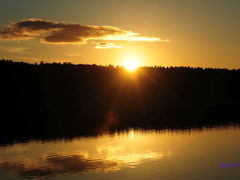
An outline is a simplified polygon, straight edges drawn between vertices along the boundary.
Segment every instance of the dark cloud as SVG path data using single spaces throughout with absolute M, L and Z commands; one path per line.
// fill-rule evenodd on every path
M 102 26 L 84 25 L 69 23 L 59 22 L 55 22 L 39 19 L 28 19 L 21 21 L 12 23 L 4 29 L 0 30 L 0 39 L 11 40 L 18 40 L 25 39 L 40 38 L 41 42 L 57 44 L 83 44 L 90 40 L 97 41 L 101 40 L 116 41 L 163 41 L 158 38 L 152 37 L 143 37 L 136 33 L 130 31 L 126 31 L 114 26 Z M 112 48 L 117 47 L 113 45 Z M 111 46 L 105 46 L 109 48 Z
M 118 29 L 120 28 L 109 26 L 92 26 L 76 24 L 60 23 L 38 19 L 29 19 L 21 21 L 10 24 L 6 29 L 0 30 L 0 39 L 27 39 L 37 37 L 41 38 L 43 42 L 54 43 L 82 43 L 86 40 L 94 38 L 103 38 L 104 36 L 125 34 L 128 32 Z
M 128 32 L 118 29 L 120 28 L 109 26 L 93 26 L 74 24 L 65 23 L 61 23 L 46 21 L 39 19 L 28 19 L 10 24 L 6 29 L 0 30 L 0 39 L 25 39 L 37 37 L 42 37 L 43 42 L 56 43 L 83 43 L 85 40 L 95 38 L 103 38 L 104 36 L 125 34 Z

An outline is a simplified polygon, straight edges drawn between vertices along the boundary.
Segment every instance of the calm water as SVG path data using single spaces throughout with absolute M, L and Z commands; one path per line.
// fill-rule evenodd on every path
M 147 180 L 145 179 L 157 180 L 161 179 L 168 180 L 177 180 L 175 179 L 192 180 L 220 180 L 224 179 L 228 180 L 240 178 L 240 167 L 232 167 L 222 168 L 219 164 L 228 163 L 233 163 L 237 165 L 240 161 L 240 129 L 235 127 L 222 128 L 208 129 L 198 131 L 194 130 L 190 132 L 182 131 L 175 132 L 165 131 L 158 132 L 153 130 L 151 131 L 131 130 L 113 134 L 108 134 L 97 137 L 91 137 L 77 138 L 70 141 L 58 140 L 57 141 L 20 143 L 9 146 L 0 146 L 0 179 L 62 179 L 82 179 L 86 180 L 91 179 L 105 180 L 112 179 L 117 180 L 128 179 Z

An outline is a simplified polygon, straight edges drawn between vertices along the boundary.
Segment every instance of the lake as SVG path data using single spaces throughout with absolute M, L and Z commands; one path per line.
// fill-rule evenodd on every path
M 81 179 L 88 180 L 92 179 L 105 180 L 112 179 L 117 180 L 128 179 L 147 180 L 145 179 L 157 180 L 161 179 L 168 180 L 174 180 L 178 179 L 189 180 L 221 180 L 225 179 L 228 180 L 240 178 L 240 167 L 237 166 L 240 161 L 240 143 L 238 139 L 240 136 L 240 128 L 235 126 L 208 128 L 188 130 L 180 130 L 176 131 L 164 130 L 159 131 L 153 129 L 149 130 L 131 129 L 114 133 L 107 133 L 100 136 L 81 137 L 70 139 L 59 139 L 47 141 L 32 141 L 21 143 L 15 143 L 11 145 L 4 145 L 0 146 L 0 179 L 8 180 L 27 179 L 45 179 L 74 180 Z M 234 163 L 236 167 L 224 167 L 223 164 L 229 164 Z

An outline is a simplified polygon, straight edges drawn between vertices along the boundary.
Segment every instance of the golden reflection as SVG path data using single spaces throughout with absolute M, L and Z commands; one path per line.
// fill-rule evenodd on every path
M 83 172 L 105 172 L 116 171 L 125 168 L 134 168 L 145 162 L 156 160 L 170 155 L 170 152 L 165 152 L 149 148 L 153 145 L 151 141 L 153 133 L 145 134 L 140 131 L 129 129 L 131 130 L 121 133 L 117 133 L 113 135 L 108 134 L 99 137 L 83 138 L 76 139 L 72 141 L 62 141 L 43 143 L 33 142 L 23 145 L 19 144 L 5 149 L 0 149 L 0 169 L 4 170 L 9 173 L 25 178 L 32 179 L 39 179 L 43 178 L 69 174 L 75 174 Z
M 129 135 L 132 140 L 136 139 L 135 138 L 135 134 L 133 129 L 131 130 Z
M 160 153 L 154 152 L 135 152 L 130 150 L 123 146 L 99 146 L 97 149 L 97 150 L 99 157 L 108 161 L 117 163 L 119 168 L 120 169 L 126 166 L 128 167 L 132 167 L 133 168 L 144 161 L 148 160 L 159 159 L 165 155 Z
M 107 134 L 96 137 L 85 137 L 68 140 L 62 140 L 43 142 L 34 142 L 22 143 L 4 147 L 0 147 L 0 179 L 44 179 L 49 177 L 60 179 L 109 179 L 122 179 L 131 177 L 132 173 L 136 173 L 135 179 L 149 179 L 149 173 L 152 179 L 177 179 L 176 174 L 191 174 L 191 176 L 202 167 L 205 169 L 211 166 L 213 171 L 222 163 L 229 161 L 229 158 L 237 157 L 239 153 L 239 146 L 232 139 L 240 135 L 239 128 L 230 128 L 228 129 L 215 129 L 200 131 L 179 131 L 169 132 L 168 130 L 160 132 L 152 130 L 148 131 L 144 131 L 132 129 L 125 131 L 117 132 L 114 134 Z M 123 169 L 120 174 L 127 173 L 119 177 L 119 173 L 112 173 Z M 229 147 L 233 154 L 231 155 L 224 153 L 229 151 Z M 226 143 L 222 143 L 221 139 L 227 139 Z M 191 165 L 192 172 L 189 171 L 189 165 Z M 217 157 L 214 160 L 208 157 Z M 220 173 L 217 168 L 216 173 Z M 168 172 L 176 172 L 175 174 Z M 222 156 L 222 159 L 217 158 Z

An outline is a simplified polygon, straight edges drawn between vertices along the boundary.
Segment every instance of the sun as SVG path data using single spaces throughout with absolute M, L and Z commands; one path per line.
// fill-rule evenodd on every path
M 139 62 L 137 58 L 131 57 L 132 58 L 127 58 L 124 63 L 123 65 L 126 70 L 130 71 L 134 71 L 140 66 Z

